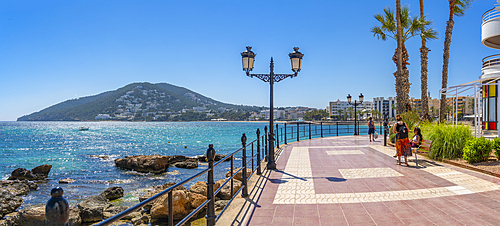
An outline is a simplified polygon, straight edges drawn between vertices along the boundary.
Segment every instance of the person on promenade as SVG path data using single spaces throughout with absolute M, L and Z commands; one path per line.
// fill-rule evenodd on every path
M 375 131 L 376 131 L 374 123 L 371 116 L 370 118 L 369 116 L 368 128 L 368 132 L 370 140 L 370 142 L 375 141 Z
M 410 146 L 410 142 L 408 138 L 408 128 L 407 123 L 403 122 L 402 117 L 398 114 L 396 117 L 397 122 L 395 126 L 393 128 L 393 133 L 396 133 L 396 148 L 398 160 L 398 165 L 401 165 L 401 156 L 404 156 L 406 166 L 409 166 L 407 160 L 408 155 L 411 151 Z
M 414 135 L 411 141 L 409 142 L 411 142 L 411 146 L 414 147 L 418 148 L 420 146 L 423 139 L 420 128 L 419 127 L 415 127 L 413 133 L 414 131 Z
M 387 116 L 384 120 L 384 121 L 383 125 L 386 133 L 389 134 L 389 129 L 390 127 Z

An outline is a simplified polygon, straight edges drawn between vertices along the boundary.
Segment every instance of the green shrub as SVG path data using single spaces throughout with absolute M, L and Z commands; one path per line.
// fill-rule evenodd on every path
M 408 128 L 410 132 L 413 132 L 413 128 L 418 125 L 419 121 L 420 123 L 420 118 L 417 112 L 418 111 L 407 111 L 409 112 L 401 113 L 401 117 L 406 124 L 407 124 L 409 128 Z
M 439 124 L 435 124 L 427 122 L 420 125 L 422 135 L 424 140 L 429 140 L 433 141 L 430 154 L 431 158 L 439 158 L 450 159 L 461 158 L 463 154 L 463 150 L 465 143 L 468 139 L 472 138 L 472 134 L 468 126 L 459 125 Z
M 483 162 L 488 160 L 488 158 L 492 151 L 493 146 L 493 142 L 483 137 L 479 137 L 481 138 L 472 138 L 467 141 L 463 150 L 463 159 L 470 163 Z
M 500 161 L 500 138 L 494 138 L 493 144 L 493 148 L 495 151 L 495 153 L 494 153 L 498 160 L 499 159 Z

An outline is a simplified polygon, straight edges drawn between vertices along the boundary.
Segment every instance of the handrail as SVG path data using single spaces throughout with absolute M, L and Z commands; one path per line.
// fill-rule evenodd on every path
M 498 18 L 500 16 L 500 12 L 495 9 L 497 8 L 493 8 L 489 10 L 482 15 L 482 22 L 484 23 L 491 20 Z
M 170 214 L 172 210 L 171 205 L 171 199 L 173 190 L 202 175 L 208 172 L 213 171 L 215 167 L 230 158 L 231 162 L 234 160 L 234 155 L 239 152 L 244 151 L 247 147 L 251 146 L 253 147 L 254 142 L 259 142 L 264 135 L 260 136 L 259 133 L 261 132 L 257 132 L 258 136 L 256 139 L 247 144 L 243 142 L 243 147 L 232 153 L 225 156 L 225 157 L 213 164 L 212 168 L 208 168 L 170 187 L 130 208 L 94 225 L 97 226 L 106 226 L 111 224 L 117 221 L 131 213 L 134 212 L 147 205 L 164 195 L 168 193 L 169 197 L 169 212 Z M 233 194 L 233 187 L 232 180 L 236 174 L 243 170 L 246 172 L 246 162 L 243 163 L 241 168 L 235 172 L 230 177 L 226 178 L 226 181 L 212 194 L 215 196 L 219 193 L 224 186 L 231 181 L 231 191 L 232 197 L 229 203 L 233 200 L 235 196 L 247 186 L 245 181 L 239 190 Z M 196 214 L 210 202 L 210 199 L 207 200 L 190 213 L 184 218 L 175 225 L 182 225 L 185 223 Z M 260 155 L 260 150 L 257 150 L 257 153 L 250 157 L 251 162 L 256 156 L 258 160 Z M 169 225 L 173 225 L 173 216 L 169 214 Z M 242 180 L 246 180 L 252 176 L 256 170 L 254 170 L 248 177 Z M 219 216 L 215 216 L 217 220 L 226 208 L 224 208 L 219 214 Z M 261 163 L 257 162 L 258 168 L 260 168 L 260 164 Z M 259 144 L 256 146 L 260 149 Z M 208 152 L 207 157 L 208 159 Z
M 482 59 L 482 68 L 483 68 L 496 65 L 500 65 L 500 54 L 496 54 L 494 55 L 488 56 Z

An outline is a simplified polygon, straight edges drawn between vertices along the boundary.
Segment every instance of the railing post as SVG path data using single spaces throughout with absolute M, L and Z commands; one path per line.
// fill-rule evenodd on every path
M 321 138 L 323 138 L 323 128 L 322 124 L 324 123 L 320 122 L 320 128 L 321 134 Z
M 210 200 L 208 204 L 207 210 L 207 214 L 205 217 L 207 222 L 207 226 L 214 226 L 216 217 L 215 214 L 215 207 L 214 186 L 214 170 L 213 163 L 215 156 L 215 151 L 213 148 L 213 144 L 209 144 L 209 148 L 207 150 L 206 156 L 207 158 L 209 167 L 207 183 L 207 199 Z M 169 215 L 169 218 L 173 219 L 173 216 Z
M 276 124 L 276 147 L 279 148 L 279 133 L 278 135 L 279 131 L 278 124 Z
M 285 130 L 284 135 L 284 143 L 287 144 L 287 132 L 286 125 L 287 125 L 285 122 L 284 127 L 284 132 Z
M 338 120 L 336 123 L 336 135 L 339 136 L 339 127 L 338 129 L 339 125 Z
M 311 139 L 311 124 L 309 121 L 309 139 Z
M 173 212 L 173 191 L 170 191 L 168 194 L 168 224 L 169 226 L 173 226 L 174 225 Z
M 243 183 L 242 197 L 248 197 L 247 180 L 247 172 L 246 153 L 246 144 L 247 138 L 244 132 L 241 138 L 241 140 L 243 148 L 242 153 L 242 185 Z
M 48 225 L 53 226 L 62 226 L 66 224 L 69 219 L 69 215 L 70 211 L 69 209 L 69 205 L 67 201 L 63 196 L 64 190 L 60 187 L 56 187 L 51 190 L 51 197 L 48 201 L 45 208 L 45 217 Z
M 255 170 L 254 165 L 254 159 L 253 161 L 254 153 L 254 144 L 252 141 L 251 146 L 251 157 L 252 161 L 251 159 L 252 165 L 252 172 Z
M 300 136 L 299 132 L 300 128 L 299 130 L 299 124 L 297 121 L 297 141 L 299 141 L 299 136 Z
M 256 132 L 257 136 L 257 175 L 261 175 L 261 166 L 260 149 L 260 131 L 258 128 Z
M 266 162 L 269 162 L 268 155 L 268 136 L 267 127 L 266 125 L 264 129 L 265 133 L 264 135 L 265 139 L 265 158 Z

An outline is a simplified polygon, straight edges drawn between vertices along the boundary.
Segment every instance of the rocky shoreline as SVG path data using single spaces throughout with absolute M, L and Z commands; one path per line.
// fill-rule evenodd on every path
M 13 171 L 8 179 L 0 181 L 0 225 L 19 226 L 45 225 L 45 204 L 38 204 L 18 209 L 24 202 L 21 196 L 38 189 L 37 182 L 42 182 L 47 180 L 52 165 L 41 165 L 30 170 L 19 168 Z M 109 201 L 118 200 L 124 197 L 125 192 L 123 188 L 118 186 L 108 188 L 100 194 L 90 197 L 75 205 L 70 207 L 69 225 L 89 225 L 99 222 L 127 209 L 127 206 L 115 206 Z M 198 167 L 198 162 L 206 162 L 206 156 L 189 157 L 177 155 L 176 156 L 145 155 L 141 156 L 128 156 L 114 161 L 117 168 L 128 170 L 133 170 L 139 172 L 160 174 L 167 171 L 168 167 L 193 168 Z M 201 181 L 196 183 L 188 189 L 182 186 L 175 189 L 172 193 L 174 202 L 173 204 L 174 220 L 179 220 L 183 218 L 207 199 L 207 182 Z M 168 195 L 164 195 L 141 210 L 137 211 L 122 219 L 120 221 L 135 225 L 146 225 L 164 221 L 168 216 L 168 207 L 167 203 Z M 224 186 L 216 197 L 216 208 L 222 209 L 234 193 L 240 189 L 242 185 L 240 172 L 233 181 L 234 186 L 232 192 L 229 183 Z M 176 183 L 166 183 L 166 184 L 149 188 L 146 193 L 139 197 L 139 201 L 143 201 L 174 185 Z M 214 189 L 218 189 L 228 178 L 216 181 Z M 76 181 L 70 178 L 60 179 L 58 183 L 71 183 Z M 216 155 L 216 161 L 223 159 L 226 155 Z M 202 218 L 205 214 L 202 210 L 197 218 Z M 225 177 L 229 177 L 229 171 Z

